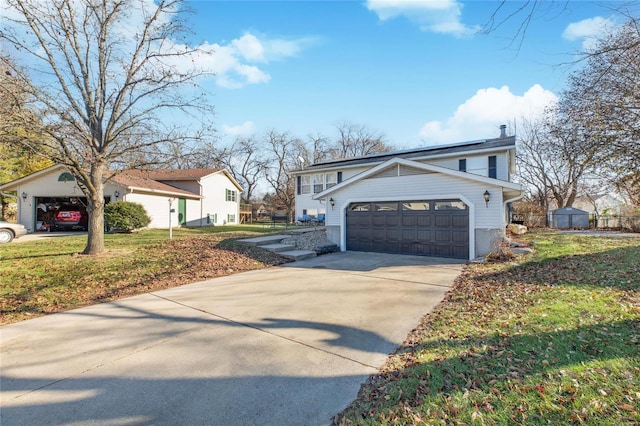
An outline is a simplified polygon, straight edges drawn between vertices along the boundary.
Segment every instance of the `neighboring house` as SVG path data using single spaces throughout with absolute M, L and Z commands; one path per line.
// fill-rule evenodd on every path
M 317 163 L 296 172 L 296 217 L 325 215 L 327 237 L 343 250 L 367 251 L 435 256 L 469 259 L 488 254 L 503 238 L 511 203 L 524 195 L 522 186 L 510 181 L 515 168 L 515 137 L 505 135 L 506 126 L 501 126 L 500 138 L 371 155 L 363 157 Z
M 134 170 L 121 171 L 105 182 L 104 194 L 105 202 L 128 201 L 142 204 L 151 218 L 150 228 L 168 228 L 170 215 L 172 226 L 198 226 L 235 224 L 239 223 L 239 211 L 241 187 L 225 169 L 186 169 L 184 170 L 154 170 L 150 171 Z M 31 232 L 45 230 L 53 212 L 63 207 L 76 206 L 83 210 L 87 200 L 73 177 L 64 166 L 53 166 L 1 186 L 0 191 L 16 191 L 18 195 L 18 222 L 23 224 Z

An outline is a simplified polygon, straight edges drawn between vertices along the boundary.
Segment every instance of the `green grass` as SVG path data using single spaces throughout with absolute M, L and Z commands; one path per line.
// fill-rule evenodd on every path
M 17 242 L 0 247 L 0 325 L 100 302 L 211 277 L 266 265 L 272 259 L 265 259 L 266 263 L 261 263 L 260 255 L 246 247 L 240 248 L 226 241 L 230 239 L 273 232 L 268 226 L 254 225 L 173 229 L 173 240 L 168 240 L 168 230 L 147 230 L 130 234 L 105 234 L 105 252 L 97 256 L 80 255 L 86 244 L 86 235 L 51 238 L 27 242 Z M 215 258 L 226 254 L 238 266 L 216 265 Z M 223 242 L 223 251 L 211 251 Z
M 627 239 L 577 236 L 552 233 L 535 233 L 526 237 L 536 249 L 535 255 L 509 262 L 468 266 L 446 298 L 409 338 L 405 346 L 392 356 L 380 374 L 372 378 L 354 403 L 336 421 L 340 424 L 437 424 L 484 425 L 541 424 L 567 425 L 578 424 L 603 425 L 640 424 L 640 238 Z

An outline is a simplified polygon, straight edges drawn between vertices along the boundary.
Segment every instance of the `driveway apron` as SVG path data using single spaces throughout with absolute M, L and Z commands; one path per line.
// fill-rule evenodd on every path
M 382 365 L 424 315 L 440 302 L 463 266 L 457 261 L 436 258 L 349 252 L 326 255 L 273 268 L 247 272 L 29 320 L 0 328 L 0 425 L 102 424 L 153 425 L 325 425 L 354 399 L 362 383 Z

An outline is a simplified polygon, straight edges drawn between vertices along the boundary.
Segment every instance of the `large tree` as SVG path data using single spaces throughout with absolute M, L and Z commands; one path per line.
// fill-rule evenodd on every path
M 129 167 L 145 161 L 146 155 L 138 155 L 163 142 L 187 139 L 193 135 L 170 124 L 179 112 L 206 114 L 211 111 L 197 87 L 197 80 L 207 72 L 191 65 L 197 62 L 197 56 L 210 53 L 197 51 L 181 38 L 184 34 L 184 8 L 181 0 L 5 0 L 0 35 L 0 39 L 25 64 L 26 74 L 16 67 L 11 67 L 12 76 L 20 82 L 26 94 L 37 106 L 43 125 L 39 128 L 40 138 L 23 138 L 21 144 L 31 150 L 49 156 L 55 163 L 67 165 L 87 198 L 87 210 L 89 214 L 89 233 L 84 254 L 96 254 L 104 251 L 104 181 L 111 176 L 109 171 L 124 161 Z
M 570 76 L 567 90 L 561 94 L 560 111 L 577 128 L 588 134 L 590 138 L 584 138 L 582 145 L 588 144 L 597 150 L 598 159 L 603 177 L 636 204 L 640 204 L 640 28 L 638 20 L 630 20 L 624 25 L 606 34 L 588 54 L 584 67 Z
M 284 207 L 290 219 L 293 217 L 293 213 L 295 202 L 295 180 L 291 173 L 294 170 L 301 168 L 302 165 L 299 159 L 299 140 L 286 132 L 279 132 L 275 130 L 271 130 L 264 135 L 264 142 L 268 150 L 267 158 L 268 162 L 268 167 L 265 174 L 267 182 L 273 191 L 272 199 L 280 206 Z
M 15 67 L 14 62 L 4 55 L 0 55 L 0 111 L 0 184 L 20 178 L 36 171 L 41 170 L 52 165 L 51 161 L 41 156 L 35 155 L 18 142 L 26 137 L 38 138 L 38 135 L 31 130 L 38 129 L 41 125 L 40 119 L 35 111 L 30 106 L 27 101 L 28 99 L 18 81 L 14 80 L 11 68 Z M 16 197 L 3 193 L 0 196 L 0 219 L 7 219 L 7 205 Z
M 225 166 L 237 181 L 242 185 L 243 189 L 242 202 L 249 203 L 253 202 L 256 190 L 260 182 L 264 177 L 269 164 L 265 159 L 265 154 L 262 149 L 262 145 L 254 136 L 248 137 L 238 137 L 231 146 L 222 150 L 219 154 L 221 164 Z
M 556 208 L 572 206 L 578 196 L 584 190 L 590 177 L 593 176 L 598 167 L 598 149 L 588 131 L 575 126 L 575 122 L 565 117 L 556 107 L 549 110 L 546 117 L 537 121 L 522 120 L 518 141 L 518 178 L 528 189 L 529 200 L 534 200 L 545 210 L 549 209 L 551 201 Z
M 341 159 L 353 157 L 365 156 L 371 154 L 392 151 L 394 148 L 386 143 L 384 134 L 375 131 L 364 125 L 356 124 L 347 120 L 338 124 L 336 128 L 338 135 L 336 140 L 329 149 L 331 159 Z

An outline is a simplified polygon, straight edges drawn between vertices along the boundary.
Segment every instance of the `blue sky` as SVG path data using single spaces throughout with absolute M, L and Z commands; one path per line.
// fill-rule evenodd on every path
M 239 135 L 261 134 L 270 129 L 289 132 L 300 137 L 319 133 L 334 137 L 336 123 L 350 121 L 384 133 L 391 144 L 403 148 L 455 142 L 497 136 L 499 125 L 524 117 L 533 117 L 563 89 L 569 67 L 564 65 L 583 44 L 616 21 L 604 3 L 583 1 L 555 2 L 531 24 L 521 47 L 517 49 L 511 43 L 524 16 L 515 18 L 490 35 L 477 34 L 498 5 L 497 1 L 468 1 L 373 0 L 365 1 L 189 1 L 196 13 L 191 19 L 194 41 L 214 50 L 215 80 L 206 83 L 216 109 L 215 124 L 224 140 L 230 140 Z M 506 4 L 511 11 L 523 3 L 514 1 Z
M 534 118 L 562 91 L 574 54 L 609 27 L 620 23 L 611 10 L 622 2 L 543 0 L 536 2 L 540 8 L 521 45 L 512 43 L 525 16 L 518 15 L 487 36 L 479 32 L 499 5 L 499 1 L 425 0 L 297 1 L 250 1 L 184 0 L 195 13 L 189 16 L 187 25 L 191 33 L 189 43 L 213 55 L 195 55 L 191 60 L 173 64 L 175 68 L 198 66 L 215 72 L 215 76 L 200 80 L 217 112 L 212 120 L 223 145 L 240 136 L 263 136 L 266 131 L 275 130 L 304 138 L 311 134 L 335 137 L 337 124 L 351 122 L 385 134 L 387 142 L 401 149 L 487 138 L 499 135 L 499 124 L 510 124 L 521 118 Z M 131 14 L 120 26 L 127 37 L 142 15 L 140 7 L 154 7 L 153 0 L 132 1 Z M 506 2 L 500 19 L 527 3 L 515 0 Z M 0 1 L 1 15 L 13 13 Z M 174 47 L 180 48 L 182 41 L 174 40 Z

